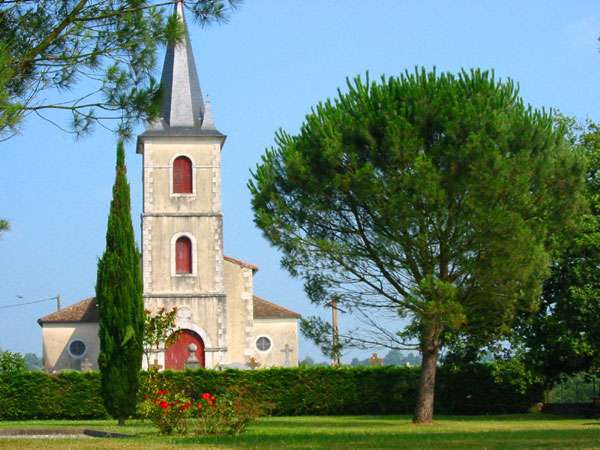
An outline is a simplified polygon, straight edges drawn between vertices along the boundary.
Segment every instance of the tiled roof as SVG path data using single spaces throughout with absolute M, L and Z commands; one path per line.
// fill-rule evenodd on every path
M 259 270 L 258 266 L 255 265 L 232 257 L 226 256 L 224 256 L 224 260 L 228 261 L 243 267 L 248 268 L 255 272 Z
M 98 322 L 99 318 L 98 310 L 96 305 L 95 298 L 92 297 L 78 302 L 59 311 L 50 314 L 38 319 L 38 323 L 42 325 L 46 323 L 79 323 L 84 322 L 91 323 Z M 298 319 L 302 315 L 281 306 L 268 301 L 258 296 L 253 296 L 253 318 L 258 319 L 289 318 Z
M 98 322 L 99 318 L 98 311 L 94 297 L 90 297 L 67 307 L 38 319 L 38 323 L 41 325 L 45 323 L 59 323 L 82 322 Z
M 296 319 L 301 318 L 301 315 L 297 313 L 275 304 L 255 295 L 253 298 L 253 310 L 254 312 L 253 317 L 256 319 L 289 318 L 294 318 Z

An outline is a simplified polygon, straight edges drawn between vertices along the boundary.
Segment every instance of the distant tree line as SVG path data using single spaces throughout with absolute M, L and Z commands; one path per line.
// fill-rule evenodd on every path
M 382 360 L 382 366 L 408 366 L 412 367 L 419 366 L 421 361 L 419 356 L 412 352 L 402 352 L 398 350 L 389 350 Z M 300 365 L 305 367 L 326 366 L 332 365 L 330 363 L 322 361 L 317 363 L 311 356 L 307 356 L 302 360 L 300 361 Z M 370 358 L 361 359 L 354 357 L 348 365 L 353 367 L 364 366 L 371 366 Z
M 27 353 L 23 354 L 0 349 L 0 374 L 14 374 L 29 371 L 39 371 L 43 369 L 43 363 L 41 358 L 37 355 L 33 353 Z

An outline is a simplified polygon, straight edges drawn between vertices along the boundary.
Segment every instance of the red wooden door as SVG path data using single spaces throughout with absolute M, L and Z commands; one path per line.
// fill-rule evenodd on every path
M 192 255 L 191 240 L 187 237 L 183 236 L 178 238 L 176 242 L 176 273 L 181 274 L 192 273 Z
M 200 367 L 205 367 L 205 349 L 204 342 L 198 334 L 190 330 L 181 330 L 178 340 L 167 348 L 165 354 L 165 368 L 173 370 L 185 370 L 185 363 L 190 356 L 189 345 L 193 343 L 197 346 L 196 356 L 200 363 Z

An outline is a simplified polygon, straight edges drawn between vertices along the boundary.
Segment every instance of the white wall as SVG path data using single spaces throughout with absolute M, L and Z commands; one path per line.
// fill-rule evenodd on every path
M 44 369 L 49 372 L 56 372 L 67 369 L 76 370 L 80 370 L 81 361 L 86 359 L 92 364 L 91 369 L 98 369 L 97 361 L 99 353 L 99 340 L 98 335 L 99 327 L 98 323 L 48 323 L 42 325 L 43 351 Z M 83 341 L 86 346 L 86 351 L 82 358 L 78 359 L 71 356 L 68 351 L 68 346 L 75 339 Z
M 294 367 L 298 366 L 298 319 L 254 319 L 254 335 L 253 350 L 255 359 L 261 363 L 261 367 L 281 366 L 285 368 L 285 353 L 282 351 L 287 343 L 293 351 L 289 354 L 288 367 Z M 270 349 L 266 352 L 260 352 L 256 347 L 256 339 L 264 335 L 271 339 L 272 345 Z

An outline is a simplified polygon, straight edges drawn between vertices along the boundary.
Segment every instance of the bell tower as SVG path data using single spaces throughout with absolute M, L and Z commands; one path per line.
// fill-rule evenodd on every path
M 203 98 L 183 10 L 183 3 L 177 0 L 173 10 L 185 26 L 185 35 L 182 40 L 167 47 L 162 73 L 160 118 L 150 125 L 137 139 L 137 152 L 143 155 L 142 259 L 144 299 L 147 310 L 178 307 L 178 326 L 194 336 L 198 357 L 208 367 L 213 367 L 223 360 L 227 351 L 226 308 L 223 267 L 223 220 L 221 206 L 220 152 L 226 137 L 216 129 L 209 105 Z M 159 356 L 159 363 L 165 367 L 165 354 Z

